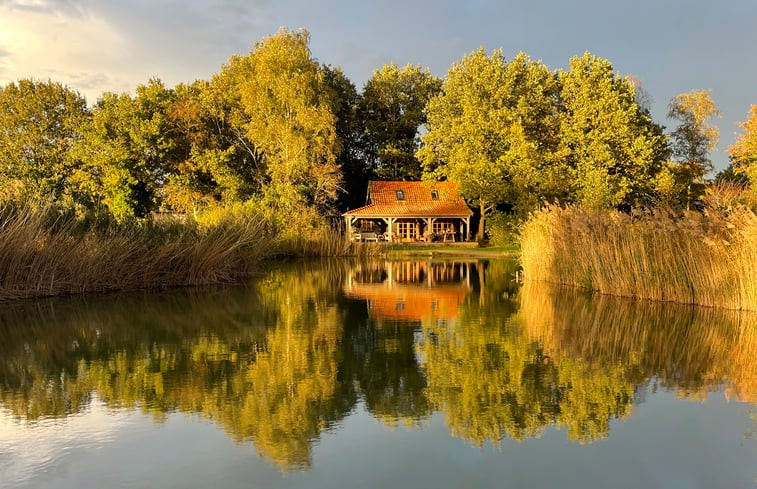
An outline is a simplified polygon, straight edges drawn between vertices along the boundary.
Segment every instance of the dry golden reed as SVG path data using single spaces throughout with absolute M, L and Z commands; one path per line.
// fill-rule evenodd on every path
M 564 208 L 553 206 L 534 213 L 524 226 L 521 235 L 521 258 L 525 280 L 543 281 L 584 288 L 601 293 L 643 299 L 694 304 L 740 310 L 757 310 L 757 215 L 745 206 L 722 208 L 712 207 L 703 213 L 688 212 L 681 216 L 661 210 L 630 214 L 613 211 L 586 210 L 574 207 Z
M 86 292 L 195 285 L 229 282 L 250 274 L 263 256 L 270 242 L 261 219 L 236 220 L 202 228 L 196 225 L 177 221 L 160 223 L 150 222 L 125 224 L 105 223 L 85 226 L 73 216 L 48 208 L 8 205 L 0 210 L 0 302 L 26 298 Z
M 373 243 L 359 243 L 348 241 L 344 235 L 338 231 L 328 227 L 323 227 L 315 230 L 306 236 L 286 237 L 279 239 L 272 249 L 273 254 L 300 257 L 317 257 L 321 258 L 332 257 L 347 257 L 370 258 L 384 255 L 387 247 Z

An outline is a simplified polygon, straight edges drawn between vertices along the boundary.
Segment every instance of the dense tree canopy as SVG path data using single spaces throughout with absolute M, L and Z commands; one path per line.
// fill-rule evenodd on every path
M 652 203 L 655 178 L 667 156 L 667 144 L 661 128 L 636 104 L 634 86 L 628 80 L 617 75 L 608 61 L 585 52 L 584 56 L 571 58 L 569 71 L 560 72 L 561 98 L 564 109 L 560 133 L 561 151 L 574 172 L 573 187 L 576 202 L 589 207 L 605 208 L 623 205 L 636 206 Z
M 359 106 L 359 114 L 365 125 L 365 136 L 369 158 L 377 176 L 382 179 L 393 180 L 416 180 L 420 178 L 421 167 L 414 154 L 419 146 L 418 134 L 420 126 L 425 123 L 424 109 L 429 99 L 439 91 L 441 82 L 427 70 L 423 71 L 420 66 L 407 65 L 403 69 L 392 63 L 375 71 L 364 87 Z
M 336 161 L 343 173 L 343 191 L 340 197 L 341 207 L 345 210 L 363 205 L 367 189 L 367 184 L 372 173 L 366 149 L 365 122 L 358 113 L 360 97 L 354 85 L 344 74 L 341 69 L 324 66 L 322 70 L 325 84 L 330 88 L 332 97 L 331 106 L 336 119 L 335 126 L 338 152 Z
M 148 84 L 137 87 L 137 97 L 105 93 L 94 108 L 92 118 L 82 126 L 82 139 L 74 153 L 82 163 L 76 171 L 73 179 L 77 188 L 93 205 L 105 205 L 116 218 L 143 217 L 156 207 L 160 185 L 166 173 L 166 164 L 171 159 L 176 143 L 167 123 L 166 114 L 174 98 L 173 91 L 168 89 L 159 80 L 151 80 Z
M 209 82 L 198 81 L 190 85 L 179 84 L 174 90 L 174 100 L 166 115 L 170 132 L 175 141 L 174 158 L 167 165 L 167 177 L 162 190 L 163 208 L 195 213 L 199 210 L 220 203 L 227 204 L 245 201 L 260 191 L 264 173 L 259 162 L 260 158 L 253 145 L 229 120 L 229 107 L 217 97 Z
M 234 96 L 231 114 L 232 121 L 254 145 L 256 150 L 261 153 L 268 181 L 264 187 L 264 194 L 270 203 L 287 211 L 295 211 L 302 203 L 322 208 L 336 198 L 342 174 L 336 163 L 337 143 L 335 126 L 336 118 L 331 107 L 333 96 L 317 61 L 312 58 L 309 48 L 309 34 L 303 30 L 294 32 L 282 30 L 258 42 L 248 56 L 234 56 L 213 79 L 212 84 L 224 91 L 229 90 Z
M 89 116 L 85 99 L 77 92 L 56 82 L 50 81 L 21 80 L 0 88 L 0 198 L 14 198 L 23 195 L 36 195 L 46 199 L 71 201 L 72 197 L 69 180 L 77 163 L 71 151 L 81 138 L 81 128 Z
M 136 88 L 134 95 L 105 93 L 90 110 L 80 94 L 55 82 L 24 80 L 0 88 L 0 199 L 43 197 L 79 211 L 104 210 L 118 219 L 139 218 L 159 209 L 198 216 L 206 210 L 238 205 L 263 212 L 281 226 L 297 227 L 325 221 L 321 217 L 363 204 L 368 179 L 452 179 L 480 214 L 479 239 L 489 212 L 496 209 L 522 216 L 546 201 L 597 207 L 630 207 L 656 204 L 689 205 L 703 190 L 703 177 L 711 166 L 709 155 L 718 133 L 706 120 L 718 113 L 706 90 L 679 95 L 671 102 L 669 115 L 682 123 L 668 138 L 650 116 L 649 98 L 636 78 L 619 76 L 608 61 L 587 53 L 571 60 L 568 71 L 555 71 L 521 53 L 508 62 L 498 50 L 489 55 L 481 48 L 453 64 L 443 81 L 418 66 L 389 64 L 374 72 L 360 93 L 340 68 L 321 64 L 311 55 L 307 30 L 282 30 L 257 42 L 247 55 L 234 56 L 210 79 L 168 87 L 156 78 Z M 744 124 L 745 133 L 729 151 L 737 171 L 751 174 L 755 115 Z
M 718 128 L 707 123 L 708 119 L 719 115 L 719 111 L 710 97 L 709 91 L 701 90 L 694 90 L 688 93 L 680 94 L 672 99 L 668 107 L 668 117 L 679 122 L 679 126 L 671 133 L 671 149 L 674 161 L 667 163 L 668 182 L 667 190 L 663 192 L 671 203 L 690 208 L 692 203 L 701 197 L 705 192 L 704 176 L 713 169 L 709 153 L 716 145 L 719 135 Z
M 512 199 L 514 192 L 512 173 L 516 163 L 508 150 L 518 148 L 523 139 L 522 127 L 509 124 L 507 117 L 506 62 L 500 51 L 495 51 L 490 57 L 481 49 L 464 57 L 460 62 L 454 64 L 447 74 L 440 94 L 428 103 L 428 132 L 421 138 L 424 144 L 418 154 L 430 178 L 445 178 L 457 183 L 461 194 L 470 202 L 479 207 L 481 215 L 478 238 L 483 239 L 483 223 L 486 213 L 498 203 Z
M 532 61 L 522 52 L 508 64 L 497 50 L 490 56 L 481 50 L 466 56 L 451 68 L 444 82 L 442 93 L 431 100 L 428 106 L 428 132 L 422 138 L 424 145 L 418 153 L 430 178 L 446 178 L 457 182 L 464 196 L 479 209 L 482 217 L 497 204 L 508 204 L 524 214 L 542 201 L 574 202 L 594 207 L 632 206 L 650 204 L 654 198 L 655 180 L 668 153 L 666 140 L 661 127 L 653 123 L 649 115 L 636 104 L 634 86 L 627 80 L 615 74 L 609 62 L 587 53 L 571 60 L 570 70 L 556 75 L 541 63 Z M 479 226 L 478 238 L 483 237 L 483 218 Z

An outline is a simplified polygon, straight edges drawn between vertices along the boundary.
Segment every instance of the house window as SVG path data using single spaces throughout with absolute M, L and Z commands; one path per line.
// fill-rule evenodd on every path
M 431 192 L 431 196 L 432 200 L 439 200 L 439 195 L 437 190 L 432 190 Z
M 360 231 L 363 232 L 374 232 L 376 227 L 374 222 L 372 221 L 362 221 L 360 227 Z
M 398 201 L 403 201 L 405 200 L 404 191 L 402 190 L 396 190 L 396 196 Z
M 402 239 L 414 239 L 416 236 L 416 224 L 411 222 L 399 222 L 398 225 L 398 236 Z
M 450 233 L 455 231 L 454 227 L 454 223 L 449 221 L 433 221 L 433 232 L 436 234 Z

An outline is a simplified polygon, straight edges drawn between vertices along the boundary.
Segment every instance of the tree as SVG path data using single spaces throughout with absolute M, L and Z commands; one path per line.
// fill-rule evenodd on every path
M 166 163 L 168 175 L 162 189 L 163 205 L 173 209 L 195 213 L 203 208 L 217 204 L 229 204 L 247 200 L 260 190 L 264 175 L 260 163 L 260 155 L 253 149 L 255 145 L 229 123 L 228 106 L 222 98 L 217 98 L 209 82 L 197 81 L 190 85 L 177 85 L 174 90 L 175 97 L 166 115 L 168 128 L 175 145 L 171 161 Z
M 157 207 L 159 189 L 166 176 L 166 162 L 171 160 L 176 145 L 168 126 L 166 114 L 175 97 L 173 90 L 167 89 L 160 80 L 152 79 L 145 85 L 138 86 L 136 97 L 124 94 L 105 93 L 95 106 L 91 120 L 82 127 L 82 138 L 74 153 L 83 162 L 72 178 L 79 192 L 86 196 L 92 206 L 105 206 L 113 216 L 120 219 L 145 216 Z
M 524 211 L 542 196 L 553 194 L 562 172 L 555 165 L 554 150 L 557 144 L 556 93 L 556 79 L 542 63 L 532 61 L 524 54 L 520 54 L 508 65 L 499 49 L 489 56 L 480 48 L 453 65 L 448 72 L 441 93 L 429 101 L 427 112 L 427 133 L 421 137 L 424 146 L 416 153 L 423 164 L 426 178 L 442 178 L 456 182 L 463 196 L 480 210 L 480 216 L 477 239 L 483 239 L 485 217 L 499 203 L 519 204 Z
M 26 79 L 0 87 L 0 197 L 13 198 L 28 194 L 41 195 L 57 201 L 65 200 L 70 203 L 74 198 L 68 181 L 78 164 L 71 151 L 80 138 L 81 126 L 91 117 L 85 99 L 77 92 L 52 80 L 44 82 Z
M 709 91 L 703 90 L 693 90 L 693 91 L 675 96 L 671 101 L 668 108 L 668 117 L 681 123 L 671 134 L 671 144 L 673 156 L 675 163 L 674 172 L 678 177 L 679 184 L 681 188 L 678 192 L 683 205 L 688 209 L 705 191 L 703 177 L 714 168 L 709 157 L 709 152 L 716 147 L 719 135 L 717 127 L 708 124 L 707 120 L 721 114 L 710 97 Z
M 424 110 L 429 99 L 439 91 L 442 82 L 427 70 L 422 71 L 420 65 L 416 66 L 408 65 L 401 69 L 392 63 L 375 71 L 364 87 L 359 106 L 359 115 L 365 125 L 365 136 L 368 147 L 368 158 L 378 177 L 391 180 L 414 180 L 420 178 L 421 168 L 415 154 L 419 146 L 419 127 L 426 122 Z
M 354 85 L 344 74 L 340 68 L 332 68 L 328 66 L 323 66 L 322 71 L 325 83 L 331 91 L 331 107 L 336 119 L 335 127 L 337 140 L 337 165 L 341 168 L 343 176 L 343 191 L 340 197 L 340 207 L 344 209 L 359 207 L 364 204 L 371 167 L 366 157 L 365 138 L 365 124 L 358 114 L 358 110 L 360 98 Z
M 728 152 L 732 162 L 737 172 L 746 175 L 752 186 L 753 193 L 756 192 L 755 187 L 757 187 L 757 105 L 752 105 L 748 119 L 744 122 L 738 123 L 744 132 L 738 135 L 733 145 L 728 148 Z
M 564 108 L 561 129 L 561 151 L 575 173 L 571 185 L 575 200 L 582 205 L 597 208 L 644 205 L 651 202 L 655 188 L 655 178 L 668 154 L 667 141 L 660 127 L 636 103 L 634 86 L 629 80 L 614 73 L 611 63 L 587 52 L 583 56 L 571 58 L 569 70 L 560 73 L 561 97 Z
M 681 122 L 679 126 L 671 135 L 673 155 L 677 162 L 697 168 L 700 178 L 712 170 L 712 163 L 709 157 L 709 151 L 715 148 L 719 137 L 718 128 L 707 123 L 710 118 L 720 116 L 719 111 L 710 97 L 710 91 L 704 90 L 693 90 L 693 91 L 675 96 L 671 101 L 668 108 L 668 118 Z
M 337 143 L 335 126 L 336 120 L 331 107 L 331 93 L 318 63 L 311 55 L 309 48 L 309 33 L 304 30 L 294 31 L 282 30 L 257 42 L 248 56 L 234 56 L 210 82 L 215 88 L 229 94 L 225 101 L 230 105 L 229 112 L 230 123 L 254 145 L 253 152 L 259 155 L 267 178 L 263 191 L 267 203 L 289 215 L 296 215 L 307 205 L 324 211 L 336 197 L 342 175 L 336 163 Z

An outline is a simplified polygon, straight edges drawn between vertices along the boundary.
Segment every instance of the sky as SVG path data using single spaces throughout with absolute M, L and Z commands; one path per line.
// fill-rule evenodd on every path
M 103 91 L 133 92 L 136 86 L 156 76 L 169 85 L 211 77 L 231 55 L 249 53 L 255 41 L 285 26 L 291 29 L 306 28 L 311 34 L 311 52 L 322 63 L 340 67 L 360 90 L 373 71 L 386 63 L 422 65 L 442 77 L 453 62 L 482 46 L 488 51 L 501 47 L 508 60 L 521 51 L 555 69 L 567 68 L 570 58 L 588 51 L 611 61 L 617 72 L 638 78 L 653 99 L 652 114 L 656 121 L 671 128 L 675 123 L 666 119 L 667 103 L 677 94 L 697 89 L 709 89 L 723 116 L 714 122 L 720 129 L 721 139 L 711 158 L 719 170 L 729 163 L 725 149 L 733 143 L 738 121 L 745 121 L 751 104 L 757 104 L 757 0 L 531 0 L 513 1 L 385 0 L 381 1 L 335 0 L 0 0 L 0 86 L 21 78 L 54 79 L 81 91 L 92 105 Z

